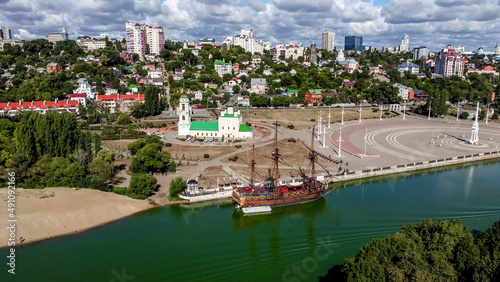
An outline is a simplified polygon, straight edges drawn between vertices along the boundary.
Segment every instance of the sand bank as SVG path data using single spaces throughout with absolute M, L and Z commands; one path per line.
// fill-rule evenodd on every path
M 19 245 L 19 236 L 25 239 L 24 244 L 59 236 L 77 233 L 133 214 L 154 207 L 146 200 L 136 200 L 120 195 L 88 189 L 54 188 L 47 188 L 43 189 L 16 189 L 16 245 Z M 3 223 L 6 227 L 0 228 L 0 247 L 6 247 L 10 233 L 7 220 L 9 216 L 7 197 L 8 189 L 0 189 L 0 218 L 4 219 Z

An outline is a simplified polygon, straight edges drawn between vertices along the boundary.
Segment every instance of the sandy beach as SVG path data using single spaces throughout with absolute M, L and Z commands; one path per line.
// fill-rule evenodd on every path
M 47 188 L 43 189 L 16 189 L 16 245 L 19 245 L 19 236 L 25 239 L 24 244 L 59 236 L 72 234 L 90 229 L 153 207 L 147 200 L 136 200 L 116 194 L 87 189 L 55 188 Z M 0 210 L 0 218 L 8 219 L 7 201 L 8 189 L 0 189 L 0 202 L 4 206 Z M 9 232 L 7 228 L 8 222 L 4 220 L 5 227 L 0 228 L 0 247 L 7 247 Z

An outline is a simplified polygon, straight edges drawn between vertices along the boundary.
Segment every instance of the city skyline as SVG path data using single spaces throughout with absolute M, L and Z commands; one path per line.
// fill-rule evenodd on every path
M 125 23 L 130 22 L 146 23 L 164 27 L 165 39 L 180 41 L 187 39 L 193 42 L 206 37 L 213 38 L 219 43 L 229 36 L 236 36 L 241 29 L 252 29 L 257 39 L 278 44 L 297 43 L 302 42 L 305 46 L 309 46 L 310 35 L 316 46 L 321 46 L 322 32 L 328 29 L 336 34 L 335 45 L 337 49 L 343 48 L 345 35 L 363 36 L 364 44 L 379 49 L 399 46 L 403 35 L 408 34 L 410 38 L 410 49 L 423 45 L 436 52 L 449 44 L 464 47 L 468 50 L 474 51 L 481 47 L 486 51 L 492 51 L 496 45 L 500 34 L 500 6 L 498 0 L 480 0 L 470 4 L 463 0 L 426 0 L 419 2 L 404 0 L 357 1 L 341 0 L 321 0 L 312 2 L 300 0 L 224 0 L 220 1 L 208 0 L 165 1 L 157 0 L 127 0 L 110 3 L 102 0 L 88 1 L 84 0 L 69 4 L 43 3 L 39 0 L 28 1 L 22 0 L 1 0 L 3 12 L 0 16 L 0 26 L 11 28 L 14 39 L 26 39 L 46 38 L 49 33 L 58 32 L 65 26 L 71 40 L 84 35 L 95 36 L 106 33 L 118 38 L 126 36 Z

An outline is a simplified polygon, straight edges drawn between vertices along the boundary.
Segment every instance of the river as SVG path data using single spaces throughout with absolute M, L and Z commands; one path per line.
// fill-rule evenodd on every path
M 19 247 L 16 252 L 16 276 L 7 273 L 7 266 L 3 264 L 0 281 L 305 281 L 317 281 L 318 276 L 325 275 L 332 265 L 343 263 L 345 257 L 354 256 L 361 247 L 374 238 L 380 238 L 396 232 L 405 224 L 424 218 L 461 218 L 464 224 L 475 230 L 484 230 L 500 219 L 500 162 L 491 161 L 403 175 L 397 175 L 368 179 L 342 184 L 324 198 L 307 204 L 277 208 L 267 215 L 244 216 L 229 203 L 193 206 L 177 205 L 153 209 L 83 233 L 57 238 Z M 0 253 L 3 263 L 8 254 L 7 249 L 1 249 Z

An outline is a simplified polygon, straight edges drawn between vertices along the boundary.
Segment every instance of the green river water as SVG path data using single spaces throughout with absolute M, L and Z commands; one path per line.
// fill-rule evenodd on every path
M 500 219 L 500 162 L 485 162 L 473 165 L 466 165 L 405 175 L 397 175 L 335 185 L 341 186 L 321 199 L 310 203 L 273 209 L 272 214 L 243 216 L 230 202 L 195 206 L 179 205 L 157 208 L 79 234 L 57 238 L 19 247 L 16 252 L 16 275 L 7 274 L 7 249 L 0 249 L 2 265 L 1 281 L 317 281 L 318 276 L 325 275 L 332 265 L 343 263 L 345 257 L 354 256 L 361 247 L 374 238 L 380 238 L 396 232 L 405 224 L 424 218 L 461 218 L 464 224 L 475 230 L 484 230 Z

